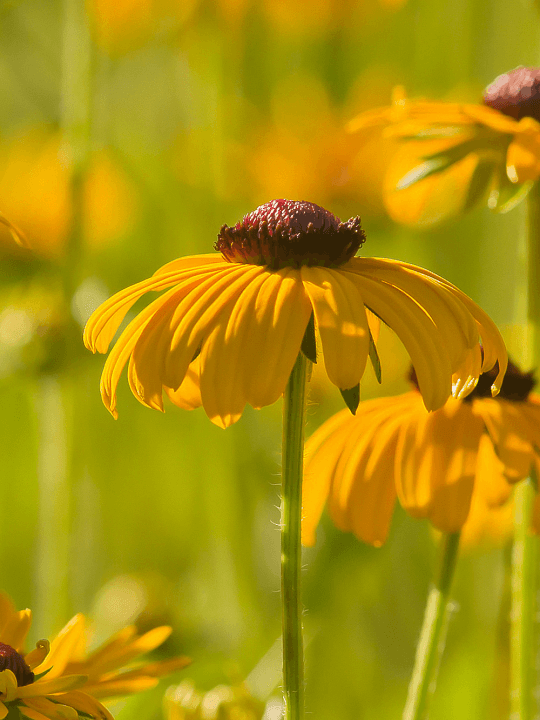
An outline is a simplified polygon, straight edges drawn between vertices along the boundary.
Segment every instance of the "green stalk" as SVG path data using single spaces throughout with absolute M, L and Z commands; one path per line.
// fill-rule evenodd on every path
M 283 415 L 283 436 L 281 526 L 281 586 L 282 608 L 283 658 L 283 689 L 285 704 L 284 720 L 302 720 L 304 716 L 304 689 L 302 621 L 302 610 L 300 590 L 301 568 L 301 525 L 303 458 L 307 368 L 309 362 L 301 351 L 290 375 L 284 396 Z
M 519 483 L 515 493 L 514 527 L 515 527 L 512 553 L 510 661 L 510 715 L 521 720 L 530 720 L 536 715 L 533 711 L 534 664 L 535 568 L 537 551 L 537 540 L 530 532 L 531 513 L 536 490 L 530 478 Z
M 427 715 L 428 703 L 434 691 L 441 657 L 443 653 L 449 616 L 449 596 L 457 559 L 459 545 L 460 533 L 444 534 L 441 543 L 441 555 L 439 571 L 428 598 L 416 654 L 413 672 L 409 686 L 407 699 L 402 720 L 423 720 Z
M 531 513 L 536 490 L 534 478 L 519 483 L 515 492 L 514 539 L 511 564 L 510 665 L 510 704 L 511 716 L 524 720 L 531 720 L 535 714 L 533 710 L 533 689 L 536 683 L 533 670 L 534 660 L 534 640 L 536 628 L 535 617 L 536 612 L 535 603 L 537 581 L 535 570 L 535 561 L 538 551 L 538 540 L 530 534 Z M 528 197 L 527 270 L 527 336 L 520 359 L 523 370 L 538 367 L 540 358 L 540 185 L 537 181 L 533 186 Z

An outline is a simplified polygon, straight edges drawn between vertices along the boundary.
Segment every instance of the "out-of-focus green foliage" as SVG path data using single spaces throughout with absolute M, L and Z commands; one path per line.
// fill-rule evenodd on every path
M 388 146 L 377 144 L 361 149 L 342 127 L 356 112 L 388 103 L 392 86 L 403 82 L 411 96 L 476 101 L 487 82 L 511 67 L 537 63 L 540 36 L 535 4 L 476 0 L 333 0 L 293 3 L 282 0 L 89 1 L 87 5 L 93 42 L 89 88 L 90 142 L 76 203 L 65 154 L 63 80 L 71 62 L 65 50 L 66 8 L 76 0 L 3 1 L 0 5 L 0 209 L 29 236 L 37 252 L 16 249 L 7 233 L 1 237 L 0 292 L 0 456 L 2 460 L 0 548 L 3 587 L 20 605 L 36 607 L 35 638 L 53 634 L 74 611 L 90 612 L 96 620 L 96 639 L 134 619 L 144 628 L 166 621 L 175 627 L 167 648 L 193 657 L 190 673 L 202 690 L 249 675 L 262 701 L 279 679 L 279 657 L 270 651 L 279 634 L 279 488 L 280 406 L 246 412 L 239 423 L 225 432 L 212 425 L 200 410 L 188 413 L 170 407 L 164 416 L 140 406 L 121 382 L 118 422 L 110 417 L 99 400 L 99 377 L 104 359 L 87 354 L 78 340 L 90 311 L 110 293 L 150 275 L 160 265 L 180 255 L 211 251 L 218 229 L 275 196 L 309 200 L 324 205 L 344 218 L 361 214 L 368 237 L 364 253 L 416 262 L 444 275 L 474 297 L 504 328 L 521 312 L 523 208 L 498 217 L 481 208 L 451 225 L 420 233 L 395 227 L 384 215 L 378 194 Z M 400 717 L 433 564 L 434 542 L 427 525 L 397 512 L 389 541 L 381 550 L 367 547 L 323 521 L 316 547 L 305 552 L 307 710 L 321 720 Z M 486 549 L 470 552 L 458 566 L 455 609 L 431 720 L 500 720 L 506 713 L 508 589 L 504 580 L 506 550 Z M 407 357 L 388 332 L 379 345 L 384 384 L 367 375 L 362 396 L 404 391 Z M 340 406 L 340 398 L 320 372 L 312 380 L 308 433 Z M 164 686 L 116 707 L 120 719 L 157 717 Z M 76 259 L 68 249 L 75 232 L 79 239 Z

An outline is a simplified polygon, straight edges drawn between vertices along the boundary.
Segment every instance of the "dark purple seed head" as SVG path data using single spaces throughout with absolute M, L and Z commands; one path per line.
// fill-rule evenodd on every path
M 519 67 L 509 72 L 500 75 L 488 86 L 484 92 L 483 100 L 485 104 L 512 118 L 519 120 L 525 117 L 531 117 L 540 122 L 540 68 Z

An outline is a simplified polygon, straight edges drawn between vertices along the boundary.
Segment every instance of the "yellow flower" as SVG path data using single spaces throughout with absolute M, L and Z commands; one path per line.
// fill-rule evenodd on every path
M 476 389 L 463 401 L 451 399 L 438 411 L 427 414 L 418 392 L 414 391 L 395 397 L 377 399 L 361 403 L 355 417 L 340 412 L 324 423 L 307 442 L 303 502 L 303 543 L 311 546 L 315 541 L 315 530 L 326 502 L 333 521 L 340 530 L 353 532 L 362 541 L 379 546 L 386 540 L 396 497 L 408 513 L 417 518 L 428 518 L 437 529 L 450 533 L 459 531 L 466 523 L 475 487 L 487 507 L 499 507 L 509 499 L 513 484 L 527 476 L 533 462 L 540 471 L 540 396 L 530 394 L 534 382 L 530 373 L 521 373 L 511 362 L 497 399 L 490 396 L 490 386 L 496 371 L 482 375 Z
M 435 102 L 407 99 L 400 87 L 396 89 L 392 105 L 363 113 L 349 123 L 349 130 L 370 136 L 375 130 L 406 141 L 390 162 L 384 192 L 385 205 L 394 220 L 408 224 L 429 224 L 466 210 L 486 200 L 491 209 L 504 212 L 515 206 L 527 193 L 532 185 L 540 176 L 540 69 L 520 67 L 498 77 L 485 91 L 482 104 Z
M 247 688 L 242 683 L 232 686 L 220 685 L 205 693 L 198 692 L 192 680 L 185 680 L 177 686 L 168 687 L 164 700 L 165 720 L 261 720 L 264 712 L 264 704 L 252 697 Z
M 275 200 L 258 208 L 233 227 L 222 226 L 215 248 L 221 253 L 185 257 L 163 266 L 152 277 L 115 294 L 92 314 L 85 329 L 84 340 L 90 350 L 105 353 L 123 319 L 137 299 L 150 290 L 173 288 L 149 305 L 127 325 L 107 359 L 101 381 L 102 399 L 116 418 L 116 388 L 124 365 L 129 360 L 128 378 L 133 394 L 147 407 L 163 410 L 163 388 L 175 404 L 188 409 L 202 404 L 211 421 L 224 428 L 239 420 L 246 402 L 257 408 L 274 403 L 283 393 L 300 348 L 313 360 L 316 354 L 312 318 L 319 333 L 327 376 L 341 391 L 353 412 L 358 402 L 358 388 L 369 354 L 375 367 L 379 367 L 366 307 L 396 332 L 407 349 L 417 373 L 422 396 L 428 410 L 442 406 L 453 389 L 458 396 L 472 391 L 482 368 L 491 369 L 498 360 L 500 369 L 492 391 L 497 393 L 506 367 L 506 351 L 500 334 L 488 316 L 453 285 L 426 270 L 394 260 L 352 257 L 365 240 L 358 217 L 343 223 L 327 211 L 311 203 Z M 485 350 L 482 363 L 479 333 Z
M 86 622 L 83 615 L 78 614 L 63 628 L 51 644 L 46 640 L 40 640 L 31 652 L 24 654 L 23 648 L 31 623 L 31 610 L 16 611 L 12 602 L 6 595 L 0 593 L 0 718 L 5 718 L 11 707 L 17 706 L 21 714 L 31 720 L 77 720 L 79 714 L 99 720 L 112 720 L 111 714 L 98 700 L 132 693 L 154 687 L 159 677 L 184 667 L 190 661 L 186 658 L 176 658 L 166 661 L 142 664 L 134 663 L 141 655 L 154 649 L 168 637 L 171 631 L 170 627 L 158 627 L 139 637 L 134 626 L 124 628 L 100 648 L 90 654 L 86 653 Z

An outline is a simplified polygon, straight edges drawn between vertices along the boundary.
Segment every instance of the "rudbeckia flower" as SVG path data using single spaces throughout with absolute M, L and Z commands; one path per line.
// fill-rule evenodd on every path
M 482 102 L 477 104 L 437 102 L 422 100 L 408 100 L 401 89 L 397 89 L 391 106 L 362 113 L 349 124 L 349 131 L 369 134 L 375 129 L 406 141 L 389 164 L 384 193 L 386 207 L 395 221 L 411 224 L 426 224 L 466 210 L 485 200 L 492 210 L 507 211 L 525 197 L 533 183 L 540 177 L 540 68 L 519 67 L 500 76 L 485 90 Z
M 370 354 L 375 367 L 380 370 L 367 312 L 373 313 L 397 333 L 410 355 L 426 407 L 431 410 L 443 405 L 453 389 L 457 396 L 471 392 L 482 369 L 488 371 L 498 360 L 500 369 L 492 386 L 495 394 L 500 387 L 507 360 L 503 340 L 490 318 L 462 292 L 440 277 L 415 266 L 386 259 L 353 257 L 365 240 L 358 216 L 344 223 L 329 212 L 311 203 L 276 199 L 256 209 L 233 227 L 222 226 L 215 248 L 220 252 L 177 259 L 158 270 L 152 277 L 117 293 L 94 312 L 85 327 L 84 340 L 91 351 L 106 352 L 121 322 L 136 300 L 150 290 L 169 290 L 143 310 L 126 326 L 106 361 L 101 382 L 102 399 L 116 418 L 116 390 L 122 369 L 129 359 L 128 378 L 133 393 L 144 405 L 163 411 L 162 390 L 180 407 L 193 408 L 202 404 L 211 421 L 224 428 L 238 420 L 247 402 L 257 409 L 273 403 L 282 395 L 300 349 L 312 360 L 316 360 L 314 328 L 319 335 L 326 372 L 354 412 L 358 403 L 360 381 Z M 479 335 L 485 348 L 482 362 Z
M 481 502 L 489 507 L 499 507 L 507 501 L 515 483 L 527 477 L 533 465 L 540 472 L 540 396 L 531 393 L 534 383 L 531 373 L 523 373 L 511 362 L 499 395 L 492 399 L 490 389 L 496 370 L 482 375 L 474 391 L 464 400 L 449 399 L 444 407 L 432 413 L 427 413 L 417 389 L 400 396 L 370 400 L 360 404 L 355 417 L 341 411 L 324 423 L 306 443 L 306 465 L 303 489 L 303 544 L 314 545 L 316 528 L 326 502 L 334 524 L 343 531 L 352 532 L 363 541 L 379 547 L 386 540 L 397 495 L 403 508 L 415 518 L 428 518 L 435 527 L 446 533 L 459 532 L 466 522 L 474 492 L 479 493 Z
M 190 662 L 187 658 L 176 658 L 166 661 L 141 664 L 137 662 L 140 655 L 154 649 L 168 637 L 171 631 L 169 627 L 156 628 L 143 635 L 138 635 L 134 626 L 124 628 L 101 647 L 88 655 L 86 651 L 86 622 L 83 614 L 76 615 L 49 645 L 48 640 L 39 640 L 35 649 L 25 654 L 23 648 L 31 623 L 31 610 L 16 611 L 10 599 L 0 592 L 0 718 L 6 717 L 12 708 L 17 708 L 22 716 L 35 720 L 77 720 L 79 715 L 97 720 L 112 720 L 111 714 L 98 700 L 129 694 L 154 687 L 161 676 L 182 668 Z

